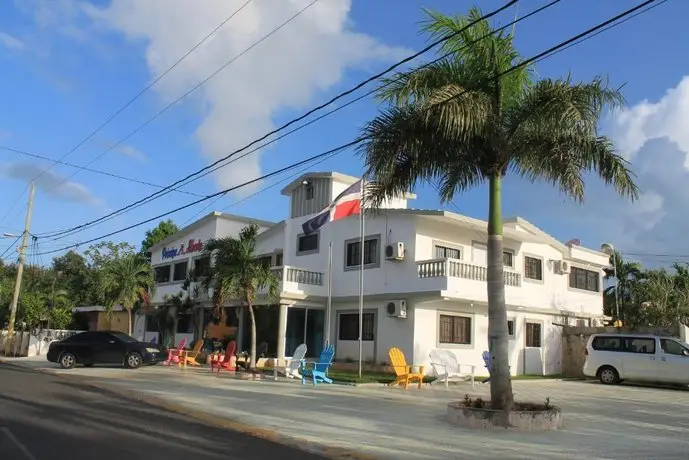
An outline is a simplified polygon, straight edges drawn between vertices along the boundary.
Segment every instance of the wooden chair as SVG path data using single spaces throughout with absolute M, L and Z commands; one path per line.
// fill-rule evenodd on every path
M 236 341 L 230 341 L 228 344 L 224 355 L 216 354 L 211 355 L 209 361 L 211 372 L 216 368 L 219 375 L 221 368 L 229 371 L 236 371 L 236 362 L 233 362 L 232 358 L 234 357 L 236 349 Z
M 179 367 L 187 367 L 187 365 L 200 366 L 196 359 L 200 353 L 204 343 L 203 339 L 198 339 L 195 343 L 192 350 L 182 350 L 180 354 Z
M 181 353 L 184 348 L 186 344 L 186 338 L 183 338 L 179 343 L 177 349 L 168 349 L 168 355 L 167 360 L 162 363 L 168 366 L 172 363 L 179 363 Z
M 419 389 L 422 387 L 424 374 L 424 366 L 418 366 L 419 370 L 418 372 L 413 372 L 414 366 L 407 365 L 406 359 L 403 353 L 399 348 L 394 347 L 389 350 L 389 355 L 391 366 L 395 369 L 396 379 L 391 385 L 399 384 L 403 386 L 407 390 L 409 382 L 413 383 L 417 379 Z
M 314 387 L 319 381 L 332 384 L 332 380 L 327 375 L 328 370 L 332 363 L 335 353 L 334 345 L 328 344 L 322 351 L 317 361 L 313 362 L 302 360 L 300 372 L 302 377 L 302 384 L 306 384 L 307 379 L 311 377 Z
M 435 381 L 439 383 L 444 382 L 447 388 L 450 380 L 456 379 L 461 381 L 469 379 L 473 387 L 475 383 L 475 365 L 461 364 L 457 361 L 456 355 L 452 351 L 445 349 L 434 349 L 429 354 L 431 365 L 437 378 Z

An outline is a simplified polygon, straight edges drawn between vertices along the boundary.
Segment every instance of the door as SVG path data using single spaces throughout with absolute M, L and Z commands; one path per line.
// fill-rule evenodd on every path
M 109 333 L 103 332 L 102 331 L 92 345 L 95 363 L 113 364 L 118 363 L 122 363 L 124 359 L 124 344 L 116 337 Z
M 544 375 L 544 366 L 542 357 L 543 325 L 541 322 L 527 320 L 525 323 L 525 338 L 523 362 L 524 367 L 523 372 L 526 375 Z
M 294 352 L 298 346 L 304 343 L 306 314 L 306 309 L 297 307 L 289 307 L 287 315 L 286 340 L 285 353 L 287 357 L 292 357 Z M 310 348 L 309 345 L 306 346 Z
M 305 342 L 307 346 L 307 350 L 312 352 L 310 353 L 306 352 L 311 356 L 316 357 L 320 356 L 322 350 L 323 344 L 324 318 L 325 314 L 324 310 L 316 309 L 307 309 Z
M 660 339 L 661 348 L 658 363 L 658 377 L 661 381 L 682 384 L 689 384 L 689 349 L 676 340 L 670 339 Z
M 626 352 L 622 354 L 622 358 L 623 378 L 634 380 L 641 380 L 652 381 L 657 380 L 657 375 L 658 369 L 657 365 L 658 361 L 656 354 L 656 339 L 651 337 L 646 338 L 628 337 L 626 339 L 627 344 L 626 348 Z

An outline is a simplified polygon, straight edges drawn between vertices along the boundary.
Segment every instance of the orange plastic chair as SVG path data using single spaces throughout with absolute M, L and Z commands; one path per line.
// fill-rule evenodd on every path
M 394 347 L 389 350 L 389 356 L 391 364 L 395 371 L 396 379 L 391 385 L 399 384 L 403 386 L 407 390 L 409 382 L 413 383 L 416 379 L 418 382 L 418 389 L 422 388 L 424 373 L 424 366 L 419 366 L 419 372 L 413 372 L 414 366 L 407 365 L 406 359 L 403 353 L 399 348 Z

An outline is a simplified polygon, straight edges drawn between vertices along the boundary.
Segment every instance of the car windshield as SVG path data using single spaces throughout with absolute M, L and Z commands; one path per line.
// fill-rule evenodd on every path
M 120 332 L 111 332 L 111 334 L 123 342 L 136 342 L 138 341 L 134 338 L 124 333 Z

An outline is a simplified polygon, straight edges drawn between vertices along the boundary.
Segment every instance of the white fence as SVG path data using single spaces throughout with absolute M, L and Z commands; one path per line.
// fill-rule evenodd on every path
M 45 329 L 37 331 L 15 331 L 12 339 L 10 340 L 8 353 L 5 353 L 4 348 L 7 342 L 8 332 L 7 330 L 0 331 L 0 353 L 10 356 L 27 356 L 31 357 L 36 356 L 43 356 L 47 354 L 50 343 L 56 340 L 61 340 L 82 331 Z

